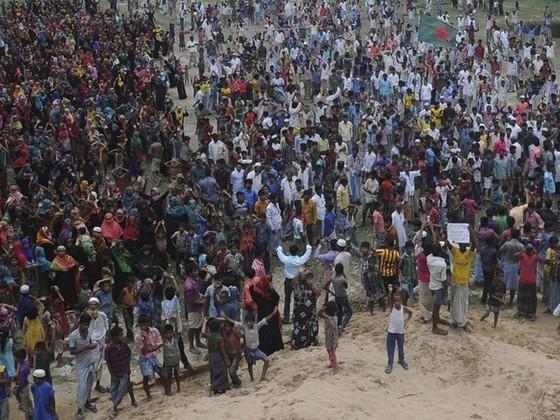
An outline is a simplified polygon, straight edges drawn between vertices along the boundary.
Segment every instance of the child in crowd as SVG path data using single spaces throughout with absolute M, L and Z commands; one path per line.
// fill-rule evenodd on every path
M 412 312 L 407 307 L 402 304 L 400 293 L 393 293 L 394 288 L 393 285 L 389 285 L 389 301 L 392 302 L 392 309 L 389 315 L 389 318 L 387 332 L 387 345 L 388 363 L 384 373 L 389 374 L 392 372 L 394 359 L 395 343 L 397 343 L 398 349 L 398 363 L 406 370 L 408 369 L 408 365 L 405 360 L 404 349 L 404 341 L 405 329 L 412 316 Z
M 172 324 L 166 324 L 163 329 L 163 364 L 168 378 L 166 390 L 165 389 L 166 395 L 171 395 L 171 381 L 174 376 L 177 386 L 177 392 L 180 392 L 179 364 L 181 357 L 179 346 L 174 327 Z
M 292 222 L 294 235 L 294 243 L 300 247 L 305 247 L 306 243 L 305 238 L 305 231 L 302 219 L 302 213 L 300 209 L 295 212 Z
M 30 419 L 33 415 L 33 406 L 30 395 L 29 376 L 31 367 L 30 363 L 27 359 L 27 353 L 25 349 L 20 349 L 15 352 L 15 357 L 17 365 L 16 370 L 16 374 L 14 394 L 18 403 L 18 409 L 24 413 L 26 419 Z
M 230 319 L 238 320 L 238 312 L 236 307 L 231 301 L 230 294 L 229 290 L 222 290 L 219 294 L 219 302 L 221 311 L 223 311 L 227 317 L 232 318 Z
M 52 379 L 50 371 L 50 364 L 53 359 L 53 352 L 47 349 L 46 343 L 44 341 L 40 341 L 35 344 L 34 352 L 35 354 L 34 369 L 40 369 L 44 371 L 45 375 L 44 380 L 48 382 L 52 385 Z
M 231 324 L 225 323 L 222 331 L 226 354 L 230 363 L 228 369 L 230 379 L 234 388 L 241 387 L 241 381 L 237 373 L 241 359 L 242 348 L 241 347 L 241 338 L 238 332 L 233 329 Z
M 413 290 L 416 283 L 416 257 L 414 254 L 414 243 L 410 240 L 405 243 L 405 252 L 401 256 L 399 263 L 399 268 L 401 273 L 400 282 L 400 286 L 402 293 L 403 306 L 406 306 L 408 299 L 413 297 Z
M 132 341 L 134 336 L 133 332 L 134 320 L 135 293 L 134 286 L 134 278 L 129 278 L 126 285 L 122 290 L 120 296 L 119 301 L 122 311 L 126 332 L 127 340 Z
M 220 332 L 221 331 L 223 322 L 216 318 L 212 318 L 207 322 L 208 330 L 207 340 L 208 346 L 208 355 L 210 378 L 210 391 L 216 394 L 222 394 L 229 390 L 230 386 L 228 378 L 228 374 L 226 366 L 230 364 L 225 348 L 225 341 Z
M 113 407 L 113 415 L 116 416 L 119 411 L 119 405 L 126 394 L 130 395 L 132 406 L 137 406 L 130 377 L 131 350 L 127 343 L 123 340 L 123 331 L 120 327 L 116 326 L 110 330 L 111 343 L 107 346 L 105 353 L 105 357 L 108 369 L 111 377 L 110 394 Z
M 498 321 L 501 305 L 502 304 L 506 303 L 506 286 L 503 280 L 503 274 L 501 270 L 497 270 L 496 275 L 493 282 L 490 287 L 489 292 L 489 299 L 486 308 L 486 312 L 481 318 L 480 322 L 484 321 L 492 312 L 494 315 L 494 328 L 496 328 Z
M 143 388 L 146 394 L 148 402 L 151 398 L 149 383 L 153 378 L 156 373 L 160 376 L 162 384 L 167 388 L 167 376 L 165 371 L 157 358 L 157 351 L 164 345 L 160 333 L 156 328 L 152 327 L 150 318 L 145 315 L 139 315 L 138 320 L 138 330 L 134 340 L 139 352 L 139 363 L 140 369 L 143 379 Z
M 152 299 L 150 291 L 145 289 L 142 289 L 139 294 L 139 298 L 137 304 L 137 313 L 138 317 L 143 316 L 150 318 L 154 315 L 153 299 Z
M 46 337 L 44 328 L 41 320 L 39 317 L 38 308 L 34 304 L 28 311 L 23 323 L 23 345 L 29 357 L 30 364 L 33 364 L 34 349 L 37 342 L 41 341 L 45 341 Z
M 248 313 L 243 324 L 228 317 L 222 312 L 221 316 L 231 323 L 237 328 L 243 331 L 245 342 L 245 355 L 247 360 L 249 373 L 251 381 L 254 381 L 253 366 L 258 360 L 262 360 L 264 363 L 261 377 L 261 381 L 267 380 L 266 375 L 270 362 L 267 356 L 259 348 L 259 337 L 258 330 L 268 323 L 268 321 L 278 313 L 277 307 L 269 315 L 257 323 L 255 325 L 255 318 L 253 313 Z
M 42 369 L 35 369 L 33 372 L 33 383 L 31 386 L 31 391 L 33 395 L 34 403 L 34 408 L 33 419 L 49 420 L 53 420 L 57 419 L 55 408 L 55 402 L 54 391 L 51 383 L 46 380 L 46 372 Z
M 341 334 L 347 326 L 353 314 L 353 311 L 348 296 L 348 283 L 344 267 L 342 263 L 338 263 L 334 266 L 335 270 L 334 276 L 324 285 L 327 291 L 331 283 L 333 287 L 337 309 L 338 327 Z
M 319 313 L 319 316 L 323 317 L 325 321 L 324 330 L 325 328 L 325 345 L 329 358 L 329 366 L 332 370 L 333 375 L 337 372 L 337 362 L 336 351 L 338 344 L 337 307 L 336 302 L 331 300 L 323 307 Z
M 97 284 L 97 288 L 94 286 L 95 291 L 93 295 L 95 297 L 99 300 L 100 304 L 100 311 L 104 313 L 107 317 L 110 326 L 115 322 L 113 306 L 113 302 L 112 285 L 111 283 L 112 277 L 105 277 L 100 280 Z
M 84 277 L 80 279 L 80 290 L 78 294 L 76 307 L 80 310 L 82 310 L 87 307 L 89 300 L 92 296 L 92 290 L 89 288 L 88 279 Z

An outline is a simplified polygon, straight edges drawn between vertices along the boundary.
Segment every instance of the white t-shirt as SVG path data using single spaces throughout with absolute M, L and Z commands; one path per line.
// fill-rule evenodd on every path
M 405 323 L 404 310 L 402 305 L 400 309 L 392 308 L 389 318 L 389 324 L 387 330 L 389 333 L 398 334 L 405 334 Z
M 431 254 L 427 256 L 427 263 L 430 274 L 429 289 L 432 290 L 439 290 L 443 288 L 443 283 L 447 280 L 446 269 L 447 266 L 444 258 L 435 256 Z
M 298 217 L 294 217 L 293 222 L 292 220 L 294 232 L 294 239 L 301 239 L 303 234 L 304 228 L 302 220 L 297 218 Z

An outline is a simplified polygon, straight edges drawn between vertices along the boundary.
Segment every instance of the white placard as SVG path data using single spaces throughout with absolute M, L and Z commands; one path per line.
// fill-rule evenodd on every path
M 465 243 L 470 243 L 470 239 L 469 224 L 467 223 L 447 223 L 447 241 L 450 243 L 458 243 L 456 244 Z

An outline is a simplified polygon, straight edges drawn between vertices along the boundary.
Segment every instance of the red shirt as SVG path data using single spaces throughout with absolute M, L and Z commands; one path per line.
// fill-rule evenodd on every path
M 381 184 L 382 196 L 385 201 L 390 201 L 392 197 L 393 187 L 393 183 L 389 180 L 384 180 Z
M 485 49 L 483 45 L 477 45 L 475 48 L 474 53 L 477 58 L 483 59 L 484 57 L 484 55 Z
M 520 283 L 527 284 L 536 284 L 537 270 L 538 256 L 535 254 L 529 255 L 524 252 L 519 259 L 520 263 L 519 267 L 520 273 L 520 278 L 519 276 Z

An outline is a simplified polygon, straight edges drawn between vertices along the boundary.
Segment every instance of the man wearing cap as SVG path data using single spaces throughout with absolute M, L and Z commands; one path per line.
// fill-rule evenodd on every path
M 55 405 L 54 390 L 51 384 L 45 380 L 46 376 L 46 372 L 42 369 L 37 369 L 33 371 L 33 383 L 31 386 L 31 391 L 33 396 L 34 404 L 33 420 L 53 420 L 56 418 Z
M 19 325 L 23 327 L 23 322 L 26 314 L 29 309 L 35 305 L 34 298 L 29 295 L 30 291 L 29 286 L 25 284 L 20 287 L 20 299 L 18 305 L 17 313 L 16 314 Z
M 344 269 L 344 273 L 347 279 L 350 280 L 351 275 L 351 255 L 347 248 L 347 244 L 346 240 L 342 239 L 337 239 L 337 247 L 338 253 L 333 262 L 333 268 L 339 263 L 343 265 Z M 350 281 L 348 282 L 349 289 L 351 286 Z
M 104 312 L 100 311 L 100 303 L 98 298 L 92 297 L 89 301 L 89 314 L 91 317 L 91 321 L 89 325 L 89 335 L 92 342 L 97 344 L 97 346 L 93 351 L 94 354 L 91 356 L 95 358 L 95 372 L 96 385 L 95 390 L 101 393 L 107 392 L 106 388 L 100 385 L 101 374 L 103 368 L 102 363 L 106 336 L 109 328 L 109 324 L 107 316 Z

